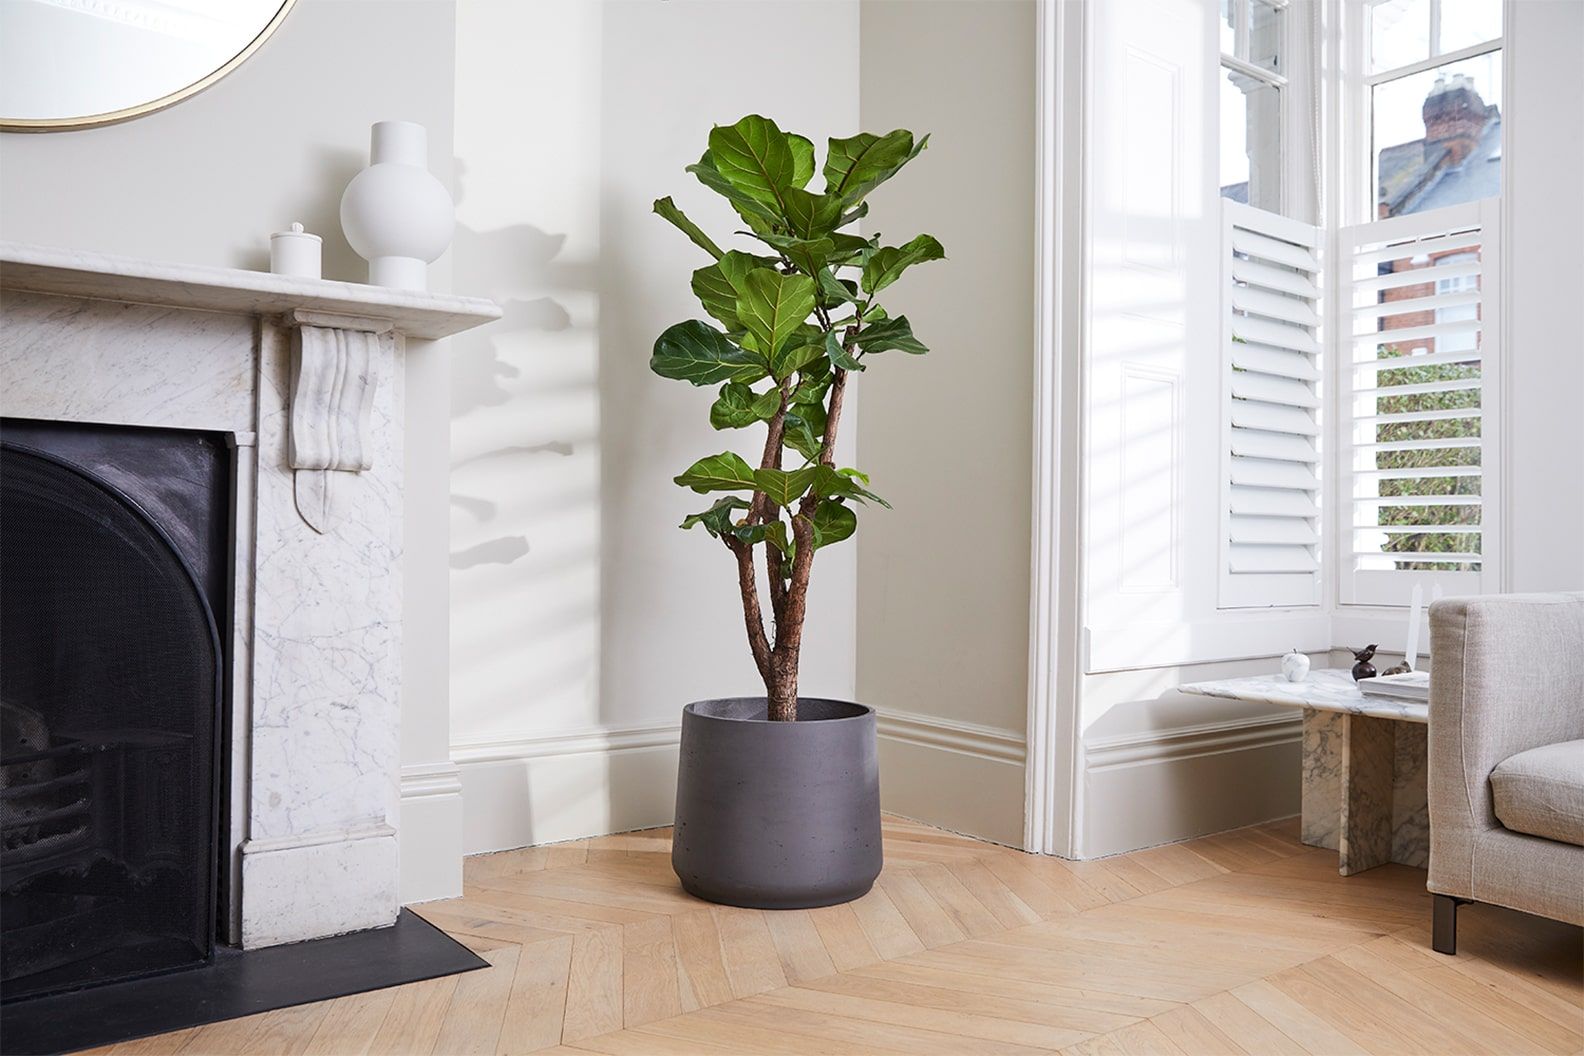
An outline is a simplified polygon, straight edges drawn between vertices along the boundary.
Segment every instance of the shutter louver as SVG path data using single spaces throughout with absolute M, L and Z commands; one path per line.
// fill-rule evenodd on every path
M 1414 582 L 1438 584 L 1448 593 L 1478 593 L 1492 538 L 1483 520 L 1483 497 L 1491 488 L 1493 425 L 1496 285 L 1495 199 L 1393 218 L 1342 230 L 1339 274 L 1345 295 L 1342 324 L 1349 334 L 1336 404 L 1344 417 L 1338 461 L 1342 500 L 1347 504 L 1340 587 L 1341 601 L 1355 604 L 1405 605 Z
M 1223 199 L 1223 354 L 1222 555 L 1220 607 L 1315 605 L 1319 602 L 1321 377 L 1319 236 L 1315 227 Z

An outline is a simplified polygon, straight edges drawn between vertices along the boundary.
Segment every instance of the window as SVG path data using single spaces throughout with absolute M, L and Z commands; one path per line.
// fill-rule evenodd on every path
M 1273 212 L 1282 212 L 1283 91 L 1286 84 L 1286 0 L 1221 0 L 1220 163 L 1220 196 Z
M 1501 0 L 1376 0 L 1365 4 L 1364 46 L 1368 71 L 1364 81 L 1369 130 L 1368 150 L 1375 217 L 1382 218 L 1405 215 L 1498 196 L 1501 188 L 1502 88 L 1502 49 Z
M 1414 582 L 1429 582 L 1451 592 L 1475 593 L 1486 587 L 1495 521 L 1486 505 L 1494 470 L 1494 412 L 1497 216 L 1502 174 L 1502 0 L 1358 0 L 1353 43 L 1361 72 L 1350 88 L 1366 134 L 1341 143 L 1350 171 L 1365 177 L 1367 192 L 1355 197 L 1359 225 L 1343 230 L 1336 288 L 1344 301 L 1338 360 L 1337 408 L 1341 416 L 1338 517 L 1339 601 L 1360 604 L 1405 605 Z
M 1489 313 L 1495 308 L 1497 210 L 1492 199 L 1355 226 L 1343 233 L 1350 267 L 1345 280 L 1351 292 L 1352 346 L 1344 363 L 1342 404 L 1350 419 L 1342 453 L 1346 525 L 1342 601 L 1365 604 L 1401 604 L 1412 581 L 1431 580 L 1450 593 L 1481 591 L 1491 524 L 1483 505 L 1493 461 L 1494 435 L 1490 386 L 1497 349 Z

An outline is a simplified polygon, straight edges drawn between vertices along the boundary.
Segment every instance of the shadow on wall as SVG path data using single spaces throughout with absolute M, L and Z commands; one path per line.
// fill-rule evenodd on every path
M 598 555 L 600 458 L 593 266 L 573 259 L 567 246 L 586 237 L 548 232 L 522 219 L 532 203 L 517 192 L 522 168 L 492 157 L 479 162 L 479 171 L 510 173 L 515 182 L 470 182 L 466 158 L 454 161 L 459 222 L 452 247 L 456 288 L 490 297 L 504 307 L 503 319 L 453 340 L 451 510 L 452 731 L 461 758 L 478 757 L 474 780 L 495 784 L 510 802 L 554 802 L 523 783 L 539 780 L 522 744 L 510 760 L 501 754 L 533 732 L 595 724 L 598 704 L 596 668 L 600 624 Z M 506 846 L 504 833 L 475 833 L 468 846 Z M 538 831 L 514 832 L 517 842 L 538 842 Z

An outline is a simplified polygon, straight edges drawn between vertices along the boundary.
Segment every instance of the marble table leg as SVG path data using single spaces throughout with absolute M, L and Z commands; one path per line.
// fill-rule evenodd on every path
M 1392 858 L 1394 773 L 1396 768 L 1396 721 L 1355 715 L 1345 715 L 1344 727 L 1339 849 L 1339 873 L 1351 875 L 1389 862 Z
M 1308 846 L 1337 849 L 1339 845 L 1340 796 L 1343 750 L 1343 713 L 1305 708 L 1303 714 L 1301 818 L 1301 841 Z
M 1428 866 L 1429 836 L 1426 777 L 1427 769 L 1427 725 L 1398 721 L 1395 732 L 1395 756 L 1392 795 L 1392 835 L 1391 862 L 1422 868 Z

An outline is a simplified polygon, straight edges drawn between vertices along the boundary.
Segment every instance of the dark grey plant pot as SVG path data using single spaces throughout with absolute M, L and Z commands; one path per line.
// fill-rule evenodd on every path
M 719 699 L 689 704 L 683 711 L 672 865 L 685 890 L 697 897 L 721 904 L 762 909 L 810 908 L 847 902 L 866 894 L 881 871 L 882 857 L 875 714 L 871 707 L 829 699 L 800 697 L 798 722 L 768 722 L 765 697 Z

